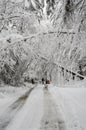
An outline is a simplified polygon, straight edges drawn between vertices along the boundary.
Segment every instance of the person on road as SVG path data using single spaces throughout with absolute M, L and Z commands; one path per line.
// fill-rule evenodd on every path
M 45 84 L 45 88 L 48 89 L 48 84 L 50 84 L 50 81 L 46 79 Z
M 43 77 L 42 79 L 42 83 L 43 85 L 45 81 Z

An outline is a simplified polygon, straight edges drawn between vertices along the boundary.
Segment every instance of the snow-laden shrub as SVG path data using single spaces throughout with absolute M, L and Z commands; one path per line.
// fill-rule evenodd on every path
M 86 57 L 82 57 L 79 61 L 79 63 L 78 61 L 79 71 L 78 72 L 83 75 L 86 76 Z
M 4 63 L 4 65 L 1 70 L 0 74 L 0 78 L 4 83 L 12 85 L 17 86 L 20 84 L 22 77 L 24 73 L 27 69 L 27 60 L 21 60 L 19 56 L 15 55 L 13 51 L 11 49 L 10 51 L 10 55 L 12 59 L 15 63 L 11 66 L 7 63 Z

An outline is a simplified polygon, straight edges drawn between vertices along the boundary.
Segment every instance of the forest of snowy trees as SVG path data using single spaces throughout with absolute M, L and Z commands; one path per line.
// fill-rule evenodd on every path
M 0 75 L 1 83 L 3 80 L 6 84 L 17 85 L 22 82 L 23 82 L 24 78 L 29 77 L 34 77 L 40 79 L 47 74 L 47 77 L 53 81 L 54 82 L 59 82 L 59 77 L 62 77 L 60 82 L 65 82 L 71 80 L 75 76 L 74 72 L 79 74 L 82 75 L 82 80 L 86 73 L 86 43 L 85 45 L 86 37 L 86 18 L 86 4 L 85 0 L 49 0 L 0 0 Z

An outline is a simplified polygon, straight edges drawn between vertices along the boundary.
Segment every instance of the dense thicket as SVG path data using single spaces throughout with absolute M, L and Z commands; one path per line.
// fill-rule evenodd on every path
M 40 79 L 47 74 L 47 77 L 53 79 L 55 82 L 58 78 L 61 70 L 57 69 L 59 68 L 55 66 L 52 64 L 55 63 L 59 65 L 72 71 L 77 72 L 83 75 L 86 75 L 86 59 L 85 61 L 86 53 L 86 43 L 85 45 L 86 37 L 86 4 L 85 0 L 30 0 L 21 0 L 23 1 L 18 0 L 14 1 L 15 0 L 1 0 L 0 3 L 0 32 L 1 36 L 0 43 L 1 50 L 0 51 L 1 56 L 0 57 L 0 78 L 6 83 L 10 84 L 17 85 L 21 82 L 23 77 L 36 77 Z M 68 75 L 66 74 L 65 78 L 68 78 Z

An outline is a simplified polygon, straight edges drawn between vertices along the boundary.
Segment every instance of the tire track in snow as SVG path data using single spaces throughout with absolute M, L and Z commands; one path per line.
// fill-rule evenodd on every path
M 54 101 L 53 98 L 48 90 L 49 89 L 44 89 L 44 115 L 42 119 L 41 124 L 40 130 L 67 130 L 65 126 L 65 122 L 61 115 L 61 114 Z
M 15 101 L 10 107 L 11 110 L 14 110 L 19 106 L 20 109 L 24 104 L 26 100 L 27 99 L 34 88 L 32 88 L 29 90 Z
M 39 130 L 40 128 L 40 123 L 43 116 L 43 88 L 41 87 L 36 87 L 32 92 L 24 105 L 16 115 L 6 128 L 6 130 Z
M 24 94 L 20 97 L 13 103 L 10 105 L 4 113 L 4 116 L 3 113 L 0 117 L 0 130 L 5 130 L 5 129 L 11 121 L 12 119 L 19 110 L 20 108 L 21 110 L 21 106 L 22 107 L 29 96 L 34 88 L 29 89 L 25 94 Z

